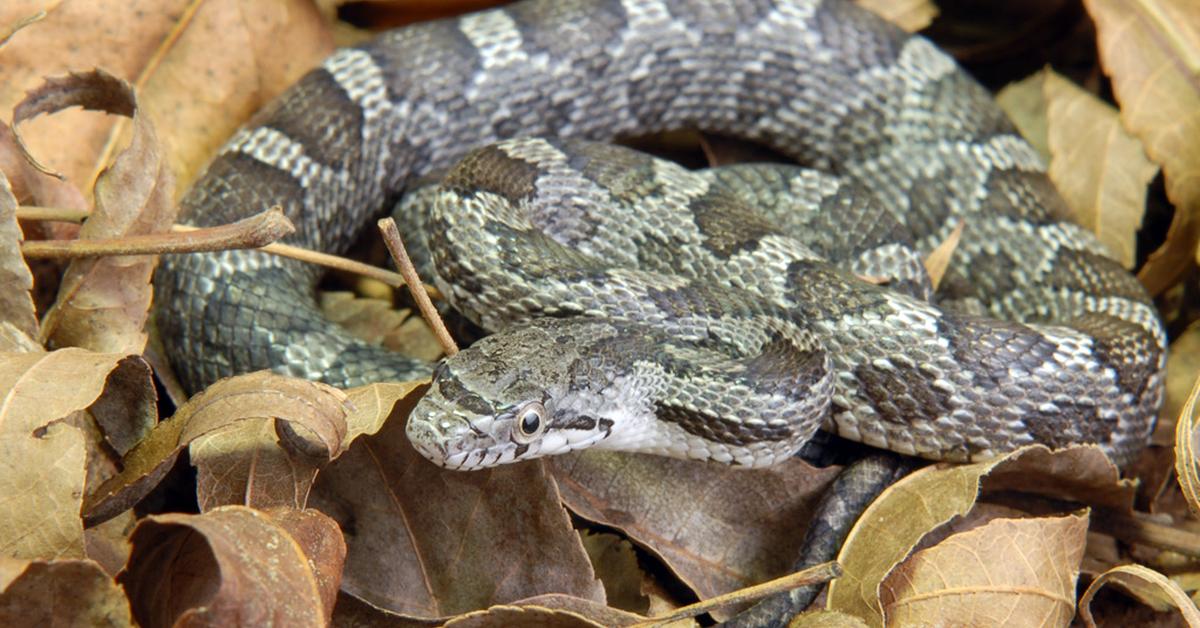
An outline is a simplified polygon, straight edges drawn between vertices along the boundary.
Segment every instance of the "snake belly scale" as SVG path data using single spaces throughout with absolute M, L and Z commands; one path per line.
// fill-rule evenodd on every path
M 438 193 L 428 235 L 440 278 L 455 306 L 488 329 L 504 330 L 439 367 L 431 393 L 410 422 L 409 435 L 424 454 L 447 466 L 467 469 L 594 445 L 745 464 L 770 464 L 793 452 L 820 423 L 851 439 L 930 458 L 967 461 L 1029 444 L 1097 443 L 1122 463 L 1144 446 L 1162 396 L 1166 335 L 1145 292 L 1087 232 L 1071 223 L 1038 158 L 981 88 L 933 46 L 842 0 L 711 2 L 703 0 L 533 1 L 402 29 L 331 57 L 234 136 L 183 200 L 184 217 L 197 224 L 219 224 L 281 203 L 298 227 L 294 243 L 335 252 L 345 250 L 363 223 L 418 179 L 465 159 Z M 343 385 L 418 376 L 431 368 L 356 340 L 321 317 L 314 304 L 315 270 L 255 251 L 167 257 L 156 277 L 158 323 L 177 373 L 191 390 L 231 374 L 263 368 Z M 889 288 L 863 282 L 825 261 L 819 238 L 793 244 L 774 229 L 726 208 L 746 205 L 745 177 L 698 174 L 597 145 L 532 139 L 470 151 L 505 138 L 536 136 L 597 140 L 674 128 L 693 128 L 762 143 L 802 163 L 835 173 L 893 213 L 918 252 L 928 252 L 964 223 L 964 236 L 932 303 L 923 301 L 906 256 L 882 243 L 850 268 L 895 279 Z M 668 240 L 690 244 L 670 258 L 698 269 L 690 276 L 646 263 L 665 256 L 624 251 L 627 263 L 598 264 L 588 250 L 590 195 L 630 207 L 664 205 L 682 222 L 656 225 L 637 212 L 613 225 L 649 248 Z M 706 280 L 732 269 L 732 289 L 712 288 Z M 771 277 L 745 286 L 742 276 Z

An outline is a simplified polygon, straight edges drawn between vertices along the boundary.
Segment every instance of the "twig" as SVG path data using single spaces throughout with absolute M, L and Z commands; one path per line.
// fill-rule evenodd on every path
M 1200 535 L 1186 529 L 1157 522 L 1144 513 L 1135 512 L 1131 515 L 1107 508 L 1097 508 L 1093 510 L 1092 521 L 1095 530 L 1109 535 L 1128 543 L 1141 544 L 1169 550 L 1194 558 L 1200 558 Z
M 433 331 L 448 357 L 458 353 L 458 348 L 426 293 L 416 288 L 422 284 L 408 255 L 393 218 L 383 218 L 377 223 L 383 236 L 385 243 L 395 262 L 397 267 L 407 284 L 420 312 Z
M 838 563 L 831 561 L 763 583 L 745 588 L 677 609 L 668 614 L 654 617 L 633 625 L 637 628 L 657 626 L 689 617 L 694 617 L 726 605 L 749 602 L 769 595 L 803 586 L 827 582 L 841 575 L 842 569 Z
M 396 288 L 408 285 L 403 276 L 398 273 L 350 259 L 277 242 L 273 242 L 259 248 L 264 252 L 314 264 L 371 278 Z M 91 215 L 87 211 L 68 208 L 33 206 L 19 206 L 17 214 L 19 218 L 25 220 L 73 222 L 81 222 Z M 442 296 L 435 286 L 423 284 L 424 291 L 433 299 L 441 299 Z M 198 228 L 185 225 L 174 225 L 173 230 L 179 232 L 194 232 Z
M 115 255 L 148 255 L 247 248 L 257 248 L 293 232 L 294 227 L 277 206 L 269 210 L 231 224 L 180 233 L 166 233 L 131 235 L 120 238 L 26 241 L 21 244 L 22 253 L 28 258 L 73 258 Z

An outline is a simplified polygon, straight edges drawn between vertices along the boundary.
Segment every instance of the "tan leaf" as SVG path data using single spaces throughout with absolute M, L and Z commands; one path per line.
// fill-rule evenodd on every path
M 0 511 L 5 513 L 0 519 L 0 555 L 7 557 L 38 559 L 84 558 L 83 523 L 79 516 L 86 475 L 86 451 L 84 438 L 80 431 L 67 425 L 57 424 L 48 428 L 38 437 L 9 433 L 0 434 Z
M 1091 601 L 1099 589 L 1111 582 L 1117 584 L 1143 603 L 1159 611 L 1177 609 L 1189 626 L 1200 626 L 1200 612 L 1195 604 L 1176 583 L 1155 571 L 1140 565 L 1124 565 L 1113 568 L 1096 578 L 1080 598 L 1078 603 L 1080 615 L 1086 625 L 1094 628 L 1097 624 L 1092 614 Z
M 1008 625 L 1067 626 L 1074 615 L 1076 581 L 1085 546 L 1088 518 L 1086 514 L 1057 517 L 1018 519 L 997 518 L 971 530 L 952 535 L 933 546 L 915 553 L 895 568 L 880 584 L 880 598 L 887 625 L 947 624 L 969 619 L 972 625 Z
M 1200 424 L 1200 377 L 1196 377 L 1193 387 L 1178 417 L 1176 428 L 1175 451 L 1175 461 L 1176 472 L 1182 492 L 1193 515 L 1200 516 Z
M 787 574 L 797 556 L 807 520 L 821 494 L 836 475 L 839 468 L 816 469 L 795 459 L 767 469 L 736 469 L 723 465 L 650 456 L 589 451 L 551 458 L 549 465 L 560 487 L 564 504 L 581 517 L 615 528 L 662 559 L 673 572 L 703 600 Z
M 347 418 L 346 446 L 361 435 L 373 434 L 379 431 L 387 420 L 403 421 L 413 407 L 424 393 L 429 382 L 427 379 L 418 381 L 399 383 L 385 382 L 370 384 L 346 390 L 347 397 L 352 409 Z
M 146 116 L 137 114 L 137 105 L 129 85 L 100 70 L 49 80 L 26 96 L 14 109 L 14 123 L 42 113 L 51 113 L 74 105 L 134 117 L 135 127 L 132 143 L 95 184 L 96 208 L 79 232 L 79 238 L 100 238 L 163 232 L 174 222 L 176 208 L 172 198 L 174 182 L 169 170 L 162 164 L 156 135 Z M 42 341 L 51 346 L 79 346 L 99 352 L 142 353 L 147 337 L 144 330 L 151 298 L 150 277 L 157 260 L 151 256 L 115 256 L 73 260 L 65 273 L 56 300 L 43 320 Z
M 568 626 L 590 627 L 595 626 L 616 627 L 629 626 L 645 621 L 645 617 L 616 609 L 594 601 L 560 594 L 548 594 L 515 602 L 511 604 L 493 606 L 489 608 L 460 615 L 446 622 L 446 627 L 461 628 L 480 628 L 493 627 L 500 628 L 517 625 L 526 626 L 545 626 L 549 627 Z M 664 626 L 695 625 L 690 622 L 679 624 L 665 624 Z
M 1047 68 L 1006 87 L 996 98 L 1017 125 L 1021 132 L 1039 151 L 1049 164 L 1049 175 L 1070 209 L 1074 221 L 1094 232 L 1124 267 L 1132 268 L 1136 251 L 1135 237 L 1144 213 L 1146 188 L 1158 169 L 1147 158 L 1140 141 L 1122 128 L 1117 110 L 1083 90 L 1067 79 Z
M 6 80 L 0 86 L 0 110 L 7 110 L 44 77 L 80 68 L 101 66 L 136 85 L 144 106 L 161 130 L 169 161 L 183 185 L 187 183 L 218 146 L 255 111 L 329 53 L 331 46 L 326 25 L 310 2 L 303 0 L 246 3 L 235 0 L 172 0 L 138 4 L 109 0 L 47 3 L 43 0 L 12 0 L 0 4 L 0 24 L 11 24 L 42 9 L 48 9 L 47 18 L 20 31 L 0 53 L 0 73 Z M 22 130 L 33 152 L 85 190 L 107 162 L 125 123 L 100 116 L 73 112 L 36 121 Z M 281 42 L 287 42 L 287 54 L 281 54 Z
M 377 434 L 357 438 L 348 451 L 319 473 L 309 504 L 337 519 L 347 533 L 348 559 L 341 590 L 382 609 L 412 617 L 443 618 L 552 591 L 598 601 L 605 599 L 579 540 L 559 500 L 557 488 L 539 461 L 468 473 L 438 468 L 412 449 L 404 430 L 406 416 L 398 415 L 389 420 Z
M 957 248 L 966 225 L 965 221 L 960 221 L 943 242 L 933 249 L 922 262 L 930 278 L 932 286 L 936 289 L 944 276 L 954 252 Z
M 430 362 L 437 360 L 444 353 L 435 336 L 419 316 L 412 316 L 410 310 L 394 310 L 389 301 L 375 298 L 358 298 L 351 292 L 320 292 L 319 297 L 322 310 L 326 316 L 360 338 L 414 358 Z
M 856 0 L 857 4 L 866 8 L 892 22 L 909 32 L 916 32 L 928 26 L 937 15 L 939 10 L 931 0 Z
M 144 518 L 131 535 L 133 549 L 127 569 L 118 577 L 130 598 L 135 619 L 142 625 L 237 625 L 324 626 L 325 614 L 321 588 L 308 557 L 287 530 L 267 514 L 239 506 L 226 506 L 201 515 L 169 514 Z
M 608 604 L 613 607 L 645 615 L 649 608 L 649 600 L 642 590 L 642 584 L 647 575 L 639 568 L 637 556 L 630 542 L 617 535 L 608 533 L 586 533 L 581 535 L 583 544 L 598 579 L 603 583 Z
M 313 447 L 327 460 L 343 451 L 346 428 L 347 399 L 344 393 L 326 385 L 264 372 L 256 372 L 219 381 L 181 406 L 172 419 L 162 422 L 125 457 L 123 470 L 86 496 L 83 512 L 89 524 L 98 523 L 131 507 L 153 488 L 169 469 L 180 451 L 198 438 L 243 422 L 265 419 L 274 420 L 277 433 L 290 425 L 295 432 L 288 445 L 295 454 L 292 459 L 311 459 L 312 451 L 294 452 L 298 438 Z M 253 481 L 245 473 L 231 473 L 225 480 L 223 495 L 240 503 L 248 498 L 247 491 L 270 479 Z M 276 487 L 273 495 L 293 495 L 308 489 Z M 199 465 L 213 462 L 192 460 Z
M 111 378 L 133 377 L 138 373 L 149 375 L 148 369 L 140 357 L 115 354 L 100 354 L 72 348 L 45 353 L 0 353 L 0 434 L 32 435 L 35 430 L 98 403 Z M 143 388 L 146 395 L 152 395 L 152 391 Z M 144 380 L 142 385 L 149 387 L 150 381 Z M 123 394 L 128 388 L 122 387 Z M 132 369 L 133 374 L 125 372 Z
M 122 589 L 94 562 L 83 560 L 66 560 L 25 562 L 0 559 L 0 572 L 5 572 L 4 577 L 0 577 L 0 626 L 90 626 L 116 628 L 134 626 L 128 602 Z
M 1124 511 L 1131 509 L 1135 488 L 1134 483 L 1119 479 L 1119 471 L 1098 448 L 1089 446 L 1071 448 L 1052 452 L 1041 445 L 1023 448 L 996 460 L 968 465 L 950 466 L 935 465 L 916 471 L 887 489 L 866 510 L 852 529 L 837 559 L 844 569 L 844 576 L 830 583 L 827 608 L 856 615 L 874 626 L 881 625 L 882 617 L 877 591 L 884 576 L 911 552 L 926 535 L 948 522 L 969 512 L 975 503 L 981 490 L 1003 493 L 1017 491 L 1058 498 L 1070 499 Z
M 788 628 L 867 628 L 867 624 L 861 619 L 855 616 L 835 611 L 823 610 L 817 610 L 803 613 L 796 616 L 788 623 Z
M 1048 173 L 1071 210 L 1073 220 L 1094 232 L 1124 267 L 1132 268 L 1135 262 L 1136 236 L 1144 214 L 1146 188 L 1159 169 L 1146 156 L 1140 141 L 1122 128 L 1117 110 L 1053 71 L 1045 71 L 1043 87 L 1048 107 L 1049 148 L 1051 155 Z
M 33 286 L 33 276 L 21 255 L 20 244 L 23 240 L 23 234 L 16 218 L 17 202 L 3 173 L 0 173 L 0 286 L 5 286 L 0 292 L 0 321 L 8 324 L 29 338 L 37 338 L 39 329 L 35 306 L 31 294 Z
M 996 94 L 995 100 L 1015 125 L 1022 136 L 1034 147 L 1045 163 L 1049 163 L 1050 157 L 1048 134 L 1047 104 L 1043 87 L 1046 73 L 1052 70 L 1046 69 L 1032 74 L 1021 80 L 1008 84 Z
M 1149 157 L 1163 169 L 1168 197 L 1175 206 L 1176 212 L 1164 245 L 1152 254 L 1138 276 L 1154 295 L 1174 284 L 1196 255 L 1196 246 L 1200 236 L 1200 145 L 1195 140 L 1200 134 L 1200 82 L 1195 79 L 1200 71 L 1200 5 L 1192 0 L 1085 0 L 1084 4 L 1096 24 L 1101 61 L 1112 82 L 1113 90 L 1121 109 L 1121 119 L 1125 127 L 1141 140 Z

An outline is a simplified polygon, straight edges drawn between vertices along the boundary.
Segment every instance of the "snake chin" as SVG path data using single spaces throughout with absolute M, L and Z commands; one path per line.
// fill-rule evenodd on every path
M 594 446 L 611 434 L 612 420 L 587 416 L 587 410 L 595 404 L 582 399 L 588 394 L 574 386 L 582 357 L 567 339 L 577 339 L 580 328 L 595 324 L 544 319 L 530 325 L 492 335 L 442 361 L 435 370 L 430 389 L 412 410 L 406 428 L 408 438 L 418 452 L 439 466 L 457 470 L 475 470 Z

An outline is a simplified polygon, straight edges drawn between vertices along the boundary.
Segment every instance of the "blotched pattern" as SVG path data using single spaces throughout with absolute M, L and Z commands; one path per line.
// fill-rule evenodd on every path
M 513 136 L 600 138 L 688 126 L 760 142 L 796 159 L 847 177 L 894 211 L 924 253 L 965 222 L 966 232 L 937 296 L 938 308 L 883 289 L 862 288 L 814 256 L 789 263 L 783 279 L 752 289 L 794 303 L 837 364 L 833 427 L 843 435 L 905 452 L 957 460 L 986 455 L 1027 442 L 1100 442 L 1123 461 L 1144 443 L 1161 396 L 1165 335 L 1152 306 L 1136 281 L 1105 255 L 1093 236 L 1063 221 L 1064 211 L 1036 156 L 982 90 L 927 41 L 909 36 L 846 1 L 542 0 L 394 31 L 363 47 L 339 52 L 295 86 L 236 136 L 183 200 L 184 216 L 199 225 L 225 222 L 281 204 L 299 227 L 293 242 L 332 251 L 345 250 L 366 218 L 390 204 L 411 181 L 449 166 L 475 146 Z M 262 368 L 348 385 L 426 373 L 429 367 L 361 343 L 321 318 L 313 303 L 314 270 L 252 252 L 167 257 L 156 278 L 159 325 L 171 359 L 186 386 L 194 390 L 222 376 Z M 911 270 L 884 271 L 889 254 L 872 242 L 853 254 L 852 269 L 892 275 L 909 295 L 923 290 Z M 754 224 L 724 234 L 707 254 L 736 260 L 756 244 Z M 493 328 L 529 316 L 518 300 L 475 316 Z M 658 307 L 705 305 L 670 282 L 658 287 Z M 592 227 L 571 219 L 551 227 L 555 237 L 585 239 Z M 712 322 L 701 312 L 680 317 L 677 328 L 694 331 Z M 550 260 L 529 250 L 530 273 L 554 274 Z M 1033 328 L 987 322 L 983 315 L 1034 324 Z M 913 359 L 904 348 L 922 347 L 924 359 Z

